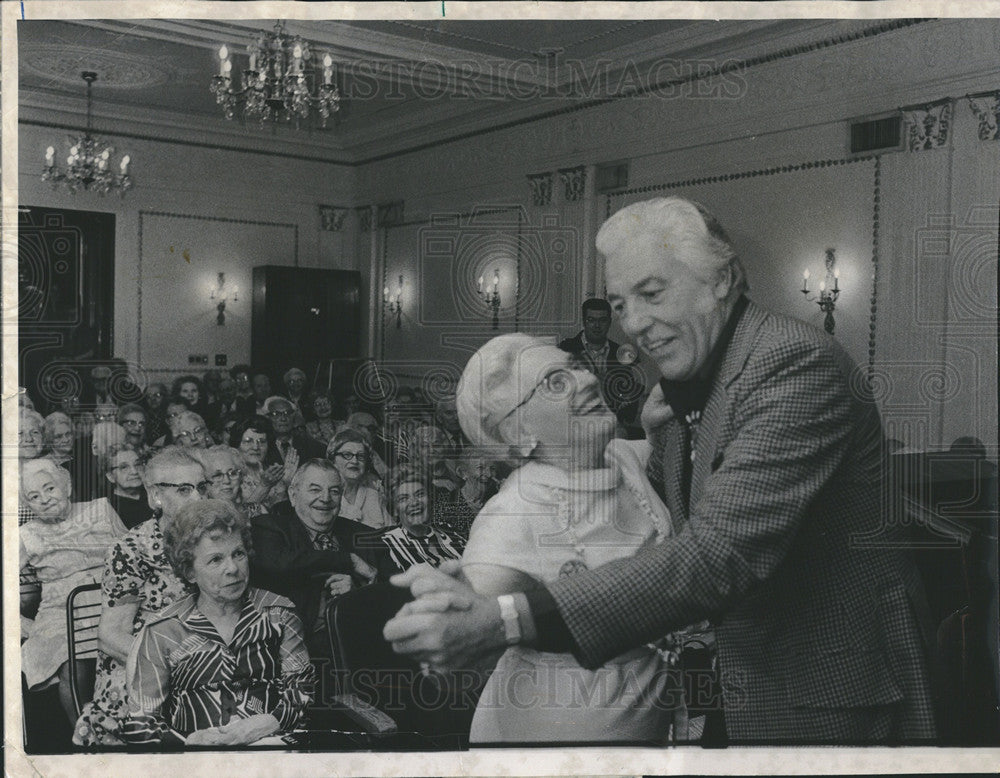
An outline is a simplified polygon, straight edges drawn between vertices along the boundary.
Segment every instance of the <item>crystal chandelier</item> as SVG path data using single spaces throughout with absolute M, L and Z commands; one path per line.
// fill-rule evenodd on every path
M 312 95 L 311 82 L 317 81 L 320 69 L 313 66 L 309 43 L 299 36 L 288 36 L 281 21 L 275 24 L 273 32 L 262 31 L 248 43 L 249 67 L 242 73 L 242 89 L 232 74 L 231 53 L 226 45 L 221 46 L 218 53 L 220 70 L 218 75 L 213 76 L 210 88 L 227 119 L 233 119 L 238 106 L 242 103 L 244 118 L 258 119 L 262 126 L 265 121 L 294 120 L 298 128 L 300 119 L 307 119 L 313 106 L 317 108 L 323 128 L 330 114 L 339 110 L 340 93 L 336 85 L 336 75 L 332 56 L 327 52 L 322 57 L 322 80 L 316 88 L 317 94 Z
M 83 136 L 69 137 L 70 150 L 66 162 L 66 171 L 60 170 L 55 161 L 55 147 L 47 147 L 42 180 L 51 183 L 54 189 L 63 183 L 74 193 L 81 189 L 95 192 L 102 196 L 113 189 L 123 195 L 133 185 L 129 173 L 130 155 L 123 155 L 119 165 L 119 174 L 111 171 L 111 157 L 114 153 L 114 147 L 91 134 L 92 124 L 91 110 L 92 102 L 92 84 L 98 78 L 97 73 L 90 71 L 82 71 L 81 76 L 87 85 L 86 131 Z

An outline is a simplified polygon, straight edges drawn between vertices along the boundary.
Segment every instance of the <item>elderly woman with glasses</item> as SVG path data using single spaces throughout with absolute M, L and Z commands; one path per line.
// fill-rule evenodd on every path
M 177 415 L 170 423 L 173 441 L 184 448 L 204 449 L 214 445 L 214 441 L 204 419 L 198 414 L 191 411 L 186 411 Z
M 128 742 L 200 745 L 242 745 L 293 728 L 311 701 L 315 675 L 305 646 L 303 628 L 291 601 L 278 595 L 249 586 L 249 560 L 252 549 L 249 521 L 227 501 L 210 499 L 183 507 L 165 534 L 166 552 L 177 576 L 188 582 L 193 592 L 147 622 L 136 642 L 127 666 L 130 718 L 122 730 Z
M 394 526 L 393 522 L 386 509 L 381 492 L 376 486 L 379 482 L 370 469 L 372 453 L 368 440 L 363 434 L 350 428 L 344 428 L 331 439 L 326 450 L 326 458 L 333 462 L 343 481 L 343 490 L 340 512 L 341 516 L 377 529 Z
M 22 644 L 22 669 L 29 689 L 37 689 L 58 682 L 60 700 L 70 719 L 75 715 L 69 679 L 66 598 L 75 587 L 97 582 L 107 549 L 127 531 L 105 498 L 85 503 L 70 503 L 71 481 L 67 471 L 45 457 L 23 462 L 20 475 L 20 499 L 34 513 L 35 519 L 22 526 L 19 531 L 21 571 L 34 573 L 41 585 L 41 600 L 27 640 Z M 97 603 L 96 596 L 89 600 L 85 594 L 80 603 Z M 85 641 L 93 626 L 76 638 Z M 86 677 L 93 678 L 92 667 Z
M 108 497 L 112 507 L 127 528 L 132 529 L 153 517 L 153 511 L 149 504 L 148 496 L 142 481 L 144 467 L 141 453 L 127 442 L 111 449 L 102 459 L 101 468 L 112 489 Z
M 202 499 L 209 488 L 203 467 L 187 449 L 172 446 L 153 456 L 146 465 L 143 478 L 150 506 L 157 515 L 133 529 L 111 547 L 106 559 L 102 587 L 102 608 L 98 633 L 100 654 L 94 700 L 86 706 L 76 726 L 73 742 L 84 745 L 114 745 L 122 743 L 120 727 L 127 714 L 124 665 L 135 636 L 148 619 L 188 592 L 188 583 L 176 575 L 165 553 L 164 537 L 178 513 L 185 505 Z
M 257 503 L 268 509 L 287 499 L 287 484 L 285 480 L 286 468 L 281 462 L 274 448 L 274 429 L 268 419 L 258 416 L 253 416 L 236 424 L 231 433 L 230 445 L 239 451 L 244 463 L 241 487 L 242 500 L 246 503 Z
M 239 450 L 226 445 L 218 445 L 196 453 L 203 466 L 208 483 L 207 496 L 211 499 L 224 500 L 240 510 L 249 518 L 259 516 L 267 511 L 260 502 L 248 502 L 244 500 L 242 486 L 245 468 L 245 462 Z
M 457 405 L 463 431 L 478 447 L 519 457 L 521 463 L 476 517 L 461 563 L 464 576 L 478 593 L 502 598 L 639 552 L 642 547 L 662 541 L 672 532 L 670 515 L 644 476 L 650 446 L 644 441 L 613 440 L 617 420 L 603 400 L 597 378 L 560 349 L 525 334 L 508 334 L 490 340 L 469 360 L 458 388 Z M 683 695 L 658 647 L 649 646 L 629 651 L 595 670 L 583 669 L 571 654 L 545 654 L 517 645 L 504 652 L 479 700 L 470 735 L 471 742 L 608 741 L 663 742 L 672 722 L 683 722 Z M 581 693 L 589 702 L 585 708 L 578 707 Z M 534 700 L 531 706 L 517 705 L 518 700 Z

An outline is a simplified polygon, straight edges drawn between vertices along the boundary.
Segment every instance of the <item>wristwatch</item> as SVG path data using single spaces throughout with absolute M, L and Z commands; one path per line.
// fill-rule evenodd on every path
M 522 632 L 517 609 L 513 595 L 507 594 L 498 596 L 497 600 L 500 608 L 501 617 L 503 621 L 506 643 L 511 646 L 520 643 L 522 638 Z

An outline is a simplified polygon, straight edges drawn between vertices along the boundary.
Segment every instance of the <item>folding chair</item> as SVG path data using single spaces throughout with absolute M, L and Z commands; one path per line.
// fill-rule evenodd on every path
M 101 600 L 87 594 L 101 590 L 101 585 L 96 583 L 79 586 L 73 589 L 67 597 L 67 624 L 69 675 L 74 707 L 78 718 L 84 704 L 92 699 L 93 688 L 81 692 L 77 675 L 77 662 L 81 660 L 96 659 L 98 651 L 98 638 L 97 631 L 101 610 Z

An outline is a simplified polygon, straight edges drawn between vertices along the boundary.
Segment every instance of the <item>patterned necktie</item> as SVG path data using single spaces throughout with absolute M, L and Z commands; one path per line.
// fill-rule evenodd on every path
M 326 551 L 339 549 L 339 544 L 337 540 L 333 535 L 332 530 L 317 533 L 314 539 L 314 545 L 316 549 Z

